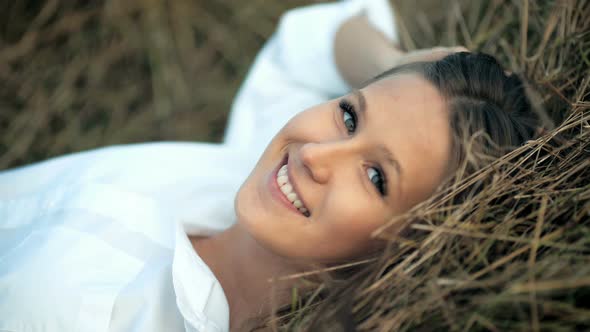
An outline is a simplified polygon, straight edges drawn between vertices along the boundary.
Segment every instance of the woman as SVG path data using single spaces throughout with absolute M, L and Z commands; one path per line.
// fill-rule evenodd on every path
M 462 159 L 461 139 L 484 130 L 498 147 L 515 146 L 531 138 L 535 122 L 518 77 L 505 75 L 496 62 L 487 56 L 464 53 L 443 57 L 459 49 L 437 49 L 405 54 L 390 45 L 396 40 L 393 20 L 387 1 L 352 1 L 291 11 L 282 20 L 277 32 L 261 52 L 234 105 L 224 145 L 165 143 L 109 148 L 67 156 L 0 174 L 0 330 L 96 331 L 219 331 L 252 329 L 272 308 L 271 301 L 280 306 L 290 300 L 291 283 L 285 282 L 271 290 L 269 279 L 304 271 L 312 265 L 344 262 L 380 249 L 381 244 L 369 236 L 373 230 L 431 195 Z M 394 66 L 399 66 L 364 86 L 362 82 Z M 235 212 L 231 204 L 235 190 Z

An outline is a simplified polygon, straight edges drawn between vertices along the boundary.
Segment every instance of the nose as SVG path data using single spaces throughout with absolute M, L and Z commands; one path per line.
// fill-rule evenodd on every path
M 354 147 L 348 142 L 337 141 L 335 142 L 307 143 L 301 146 L 298 152 L 299 157 L 304 167 L 315 181 L 319 183 L 327 183 L 336 169 L 347 164 L 347 159 L 349 162 L 354 154 Z

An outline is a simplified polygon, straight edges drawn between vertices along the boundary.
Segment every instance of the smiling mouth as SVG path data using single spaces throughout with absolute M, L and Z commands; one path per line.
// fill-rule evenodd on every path
M 282 166 L 278 170 L 276 174 L 275 181 L 281 192 L 284 198 L 296 209 L 302 214 L 307 217 L 310 217 L 310 212 L 304 204 L 295 190 L 291 182 L 289 177 L 288 166 L 288 156 L 283 161 Z

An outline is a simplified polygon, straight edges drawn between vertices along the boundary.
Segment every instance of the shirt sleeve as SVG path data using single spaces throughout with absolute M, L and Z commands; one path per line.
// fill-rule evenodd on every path
M 340 74 L 334 61 L 334 37 L 341 24 L 350 17 L 362 13 L 366 15 L 370 24 L 393 42 L 397 42 L 397 34 L 392 9 L 387 0 L 351 0 L 332 3 L 313 5 L 292 10 L 283 15 L 276 31 L 258 55 L 233 104 L 224 140 L 226 144 L 246 149 L 258 156 L 270 140 L 290 118 L 309 107 L 323 102 L 348 92 L 350 88 Z
M 221 144 L 177 142 L 161 142 L 112 146 L 50 159 L 46 161 L 11 170 L 0 172 L 0 207 L 7 202 L 16 201 L 20 198 L 50 190 L 89 183 L 98 183 L 106 185 L 114 185 L 126 191 L 154 198 L 171 213 L 173 219 L 182 223 L 191 234 L 209 235 L 220 231 L 230 226 L 235 220 L 233 200 L 238 189 L 254 165 L 253 161 L 241 152 Z M 7 210 L 27 211 L 29 208 L 20 208 L 14 204 Z M 2 220 L 2 211 L 0 211 L 0 223 L 7 220 Z
M 282 19 L 277 31 L 277 36 L 279 47 L 278 59 L 293 80 L 312 89 L 322 92 L 327 95 L 336 96 L 347 92 L 350 88 L 340 74 L 334 60 L 334 39 L 339 28 L 348 18 L 362 13 L 366 14 L 369 22 L 373 27 L 392 41 L 396 41 L 396 32 L 391 9 L 387 0 L 357 0 L 335 3 L 314 5 L 293 10 L 286 13 Z

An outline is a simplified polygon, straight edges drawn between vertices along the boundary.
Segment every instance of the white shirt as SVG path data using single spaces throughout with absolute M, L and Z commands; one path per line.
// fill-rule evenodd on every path
M 365 10 L 370 22 L 393 41 L 396 37 L 392 13 L 387 0 L 355 0 L 340 3 L 316 5 L 290 11 L 281 19 L 278 29 L 259 54 L 233 105 L 224 144 L 170 142 L 113 146 L 51 159 L 44 162 L 0 173 L 0 331 L 229 331 L 229 307 L 221 286 L 211 271 L 193 249 L 186 234 L 210 235 L 224 230 L 234 222 L 233 199 L 237 190 L 274 134 L 296 113 L 348 91 L 333 62 L 333 39 L 337 29 L 344 20 Z

